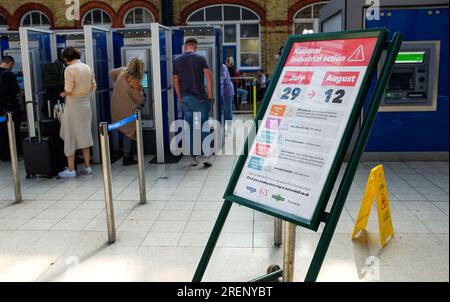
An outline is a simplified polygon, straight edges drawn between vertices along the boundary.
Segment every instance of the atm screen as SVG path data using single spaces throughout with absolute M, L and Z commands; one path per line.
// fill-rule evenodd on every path
M 16 75 L 17 80 L 20 88 L 22 90 L 24 90 L 24 79 L 22 75 Z
M 396 62 L 398 64 L 420 64 L 424 62 L 425 58 L 425 51 L 421 51 L 419 52 L 400 52 L 397 57 Z
M 388 86 L 388 90 L 390 91 L 397 90 L 412 90 L 415 88 L 413 87 L 414 83 L 413 74 L 404 72 L 404 73 L 397 72 L 393 72 L 391 76 Z
M 149 87 L 148 79 L 148 75 L 146 72 L 144 75 L 143 81 L 142 79 L 141 84 L 145 89 Z

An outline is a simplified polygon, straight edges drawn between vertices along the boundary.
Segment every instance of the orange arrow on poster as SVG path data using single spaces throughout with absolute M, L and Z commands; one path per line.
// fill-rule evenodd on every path
M 362 45 L 361 44 L 349 58 L 348 61 L 351 62 L 360 62 L 365 61 L 365 58 L 364 49 Z
M 383 166 L 379 165 L 371 171 L 362 202 L 361 207 L 352 237 L 352 239 L 355 239 L 361 231 L 367 227 L 368 222 L 374 197 L 376 198 L 378 218 L 380 233 L 380 237 L 381 245 L 384 247 L 392 236 L 393 237 L 394 233 L 387 189 Z

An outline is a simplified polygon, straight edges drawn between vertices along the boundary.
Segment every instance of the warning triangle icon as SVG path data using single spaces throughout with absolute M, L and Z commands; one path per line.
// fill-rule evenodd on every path
M 364 49 L 362 45 L 360 45 L 349 58 L 348 61 L 351 62 L 361 62 L 365 61 L 365 58 Z

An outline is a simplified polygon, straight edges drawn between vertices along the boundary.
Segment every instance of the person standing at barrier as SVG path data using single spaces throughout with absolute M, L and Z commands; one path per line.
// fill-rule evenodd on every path
M 141 82 L 144 77 L 145 64 L 142 59 L 135 58 L 131 60 L 126 68 L 121 68 L 110 70 L 110 76 L 115 82 L 112 98 L 112 118 L 113 122 L 119 121 L 135 113 L 136 109 L 140 108 L 144 100 L 143 88 Z M 124 126 L 119 129 L 124 135 L 123 142 L 123 166 L 127 166 L 134 165 L 138 163 L 134 158 L 136 151 L 136 127 L 134 123 L 131 123 Z
M 265 93 L 267 85 L 267 76 L 262 69 L 261 69 L 257 71 L 257 77 L 256 82 L 257 88 L 258 102 L 261 101 Z
M 4 116 L 8 112 L 12 112 L 14 121 L 16 138 L 19 139 L 20 129 L 20 105 L 17 99 L 21 92 L 16 76 L 12 71 L 15 64 L 14 58 L 10 56 L 4 56 L 0 63 L 0 116 Z M 0 159 L 3 161 L 9 161 L 10 156 L 7 127 L 6 123 L 0 123 Z M 18 154 L 21 154 L 21 144 L 17 144 Z
M 248 94 L 249 96 L 247 81 L 246 79 L 242 79 L 243 78 L 247 77 L 247 75 L 245 72 L 241 72 L 237 71 L 236 73 L 236 77 L 242 78 L 239 81 L 238 79 L 237 93 L 240 97 L 240 104 L 247 104 L 248 102 Z M 239 110 L 239 106 L 237 104 L 237 110 Z
M 233 83 L 230 74 L 226 65 L 225 64 L 222 66 L 221 85 L 221 94 L 223 98 L 224 117 L 225 119 L 226 125 L 230 126 L 233 119 L 233 100 L 235 95 L 235 91 Z M 231 129 L 227 129 L 228 133 Z M 231 121 L 228 124 L 227 121 Z
M 64 75 L 65 83 L 64 92 L 60 93 L 61 97 L 66 98 L 64 113 L 61 119 L 61 128 L 60 135 L 64 142 L 64 150 L 68 163 L 68 167 L 57 175 L 62 178 L 72 178 L 77 176 L 75 169 L 75 154 L 76 150 L 82 150 L 84 161 L 84 166 L 79 173 L 86 174 L 92 174 L 93 170 L 90 166 L 90 149 L 93 145 L 92 128 L 92 113 L 89 93 L 96 91 L 97 87 L 94 74 L 89 66 L 80 61 L 81 56 L 81 52 L 77 49 L 73 47 L 66 47 L 63 51 L 61 56 L 68 66 L 66 67 Z
M 213 76 L 207 62 L 206 58 L 196 53 L 198 44 L 196 39 L 192 38 L 185 41 L 185 52 L 174 61 L 173 76 L 173 80 L 178 99 L 182 106 L 185 120 L 190 125 L 190 147 L 191 163 L 193 167 L 199 165 L 199 156 L 204 153 L 197 154 L 198 147 L 204 151 L 202 147 L 202 143 L 209 134 L 208 132 L 203 132 L 202 128 L 208 121 L 213 99 Z M 199 146 L 194 146 L 194 129 L 198 128 L 198 122 L 200 122 L 201 142 Z M 213 155 L 210 154 L 204 163 L 204 167 L 211 167 L 213 163 Z M 200 120 L 195 124 L 196 117 L 200 114 Z M 207 83 L 207 91 L 205 94 L 205 76 Z

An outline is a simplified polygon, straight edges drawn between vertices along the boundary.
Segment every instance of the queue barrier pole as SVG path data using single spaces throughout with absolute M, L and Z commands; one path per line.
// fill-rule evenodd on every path
M 138 109 L 135 114 L 136 116 L 136 126 L 137 146 L 138 168 L 139 179 L 140 197 L 140 204 L 146 204 L 146 188 L 145 175 L 144 152 L 143 134 L 142 123 L 142 112 Z
M 13 112 L 8 112 L 6 116 L 0 117 L 0 123 L 5 122 L 7 123 L 8 135 L 9 145 L 10 151 L 11 165 L 15 195 L 15 202 L 20 204 L 23 200 L 22 199 L 21 189 L 20 176 L 18 165 L 17 149 L 15 131 L 15 127 L 13 119 Z
M 280 247 L 282 244 L 282 220 L 278 218 L 274 218 L 274 244 L 276 247 Z
M 116 242 L 116 238 L 115 221 L 113 204 L 112 185 L 111 163 L 110 156 L 109 134 L 108 127 L 108 123 L 102 122 L 99 127 L 101 148 L 101 155 L 103 171 L 104 189 L 105 204 L 107 224 L 108 238 L 109 243 L 112 244 Z
M 104 187 L 105 203 L 107 223 L 108 235 L 110 245 L 116 241 L 116 236 L 112 188 L 112 178 L 110 152 L 109 137 L 109 132 L 115 130 L 133 122 L 135 122 L 136 128 L 138 165 L 138 172 L 140 192 L 140 204 L 146 204 L 146 190 L 145 173 L 144 150 L 143 138 L 142 117 L 141 110 L 137 109 L 134 114 L 122 120 L 112 124 L 105 123 L 105 122 L 99 124 L 101 149 L 101 153 L 103 169 Z
M 294 267 L 295 261 L 296 229 L 296 225 L 289 222 L 285 222 L 285 236 L 283 270 L 283 282 L 294 282 Z

